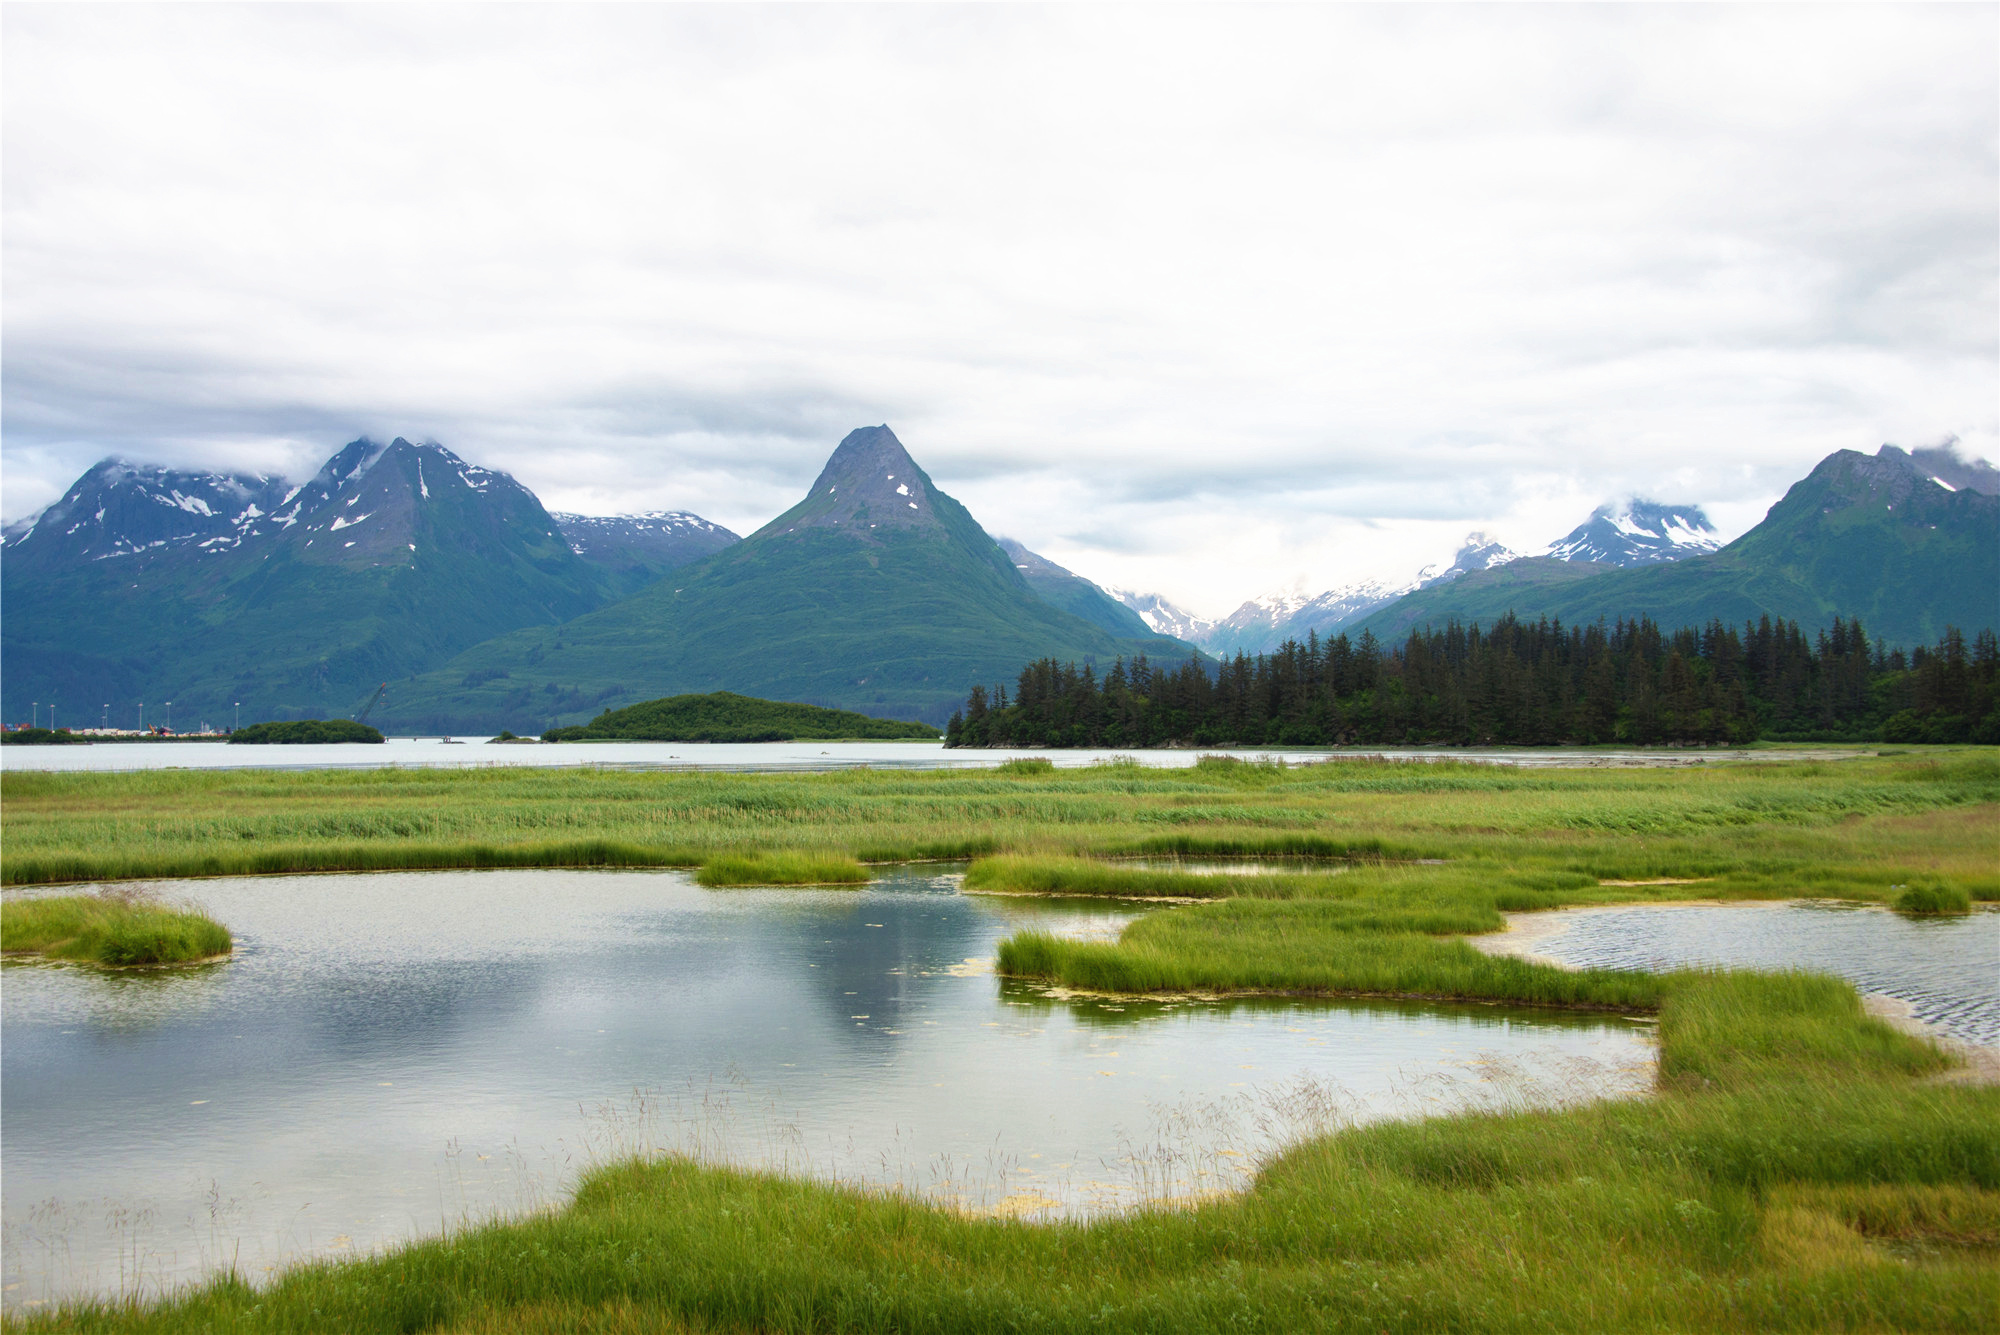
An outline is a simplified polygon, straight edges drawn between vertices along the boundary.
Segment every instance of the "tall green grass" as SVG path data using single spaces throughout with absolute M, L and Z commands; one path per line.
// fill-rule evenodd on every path
M 834 885 L 857 885 L 866 883 L 870 875 L 866 868 L 851 858 L 779 853 L 766 855 L 734 855 L 715 858 L 703 863 L 694 876 L 699 884 L 710 887 Z
M 1452 910 L 1374 909 L 1350 904 L 1234 902 L 1142 918 L 1115 944 L 1080 942 L 1037 932 L 1020 932 L 1001 943 L 996 966 L 1002 975 L 1039 978 L 1080 989 L 1118 993 L 1251 991 L 1297 995 L 1368 996 L 1479 1000 L 1587 1008 L 1648 1009 L 1659 1005 L 1664 984 L 1655 976 L 1614 971 L 1567 971 L 1508 957 L 1488 956 L 1457 940 L 1440 939 L 1432 932 L 1458 930 L 1472 915 Z
M 51 958 L 126 967 L 180 964 L 229 955 L 234 945 L 228 929 L 195 909 L 169 907 L 136 895 L 67 895 L 0 902 L 0 951 L 36 953 Z
M 1971 907 L 1971 895 L 1965 887 L 1947 883 L 1933 877 L 1926 877 L 1900 888 L 1893 902 L 1896 909 L 1906 913 L 1921 915 L 1959 914 L 1969 912 Z
M 0 780 L 0 879 L 11 885 L 269 872 L 540 865 L 696 865 L 718 855 L 777 851 L 884 859 L 995 854 L 1062 857 L 1136 854 L 1303 856 L 1359 860 L 1480 859 L 1612 878 L 1729 877 L 1719 893 L 1794 893 L 1817 882 L 1833 893 L 1885 900 L 1925 875 L 1984 899 L 2000 898 L 2000 776 L 1989 756 L 1950 752 L 1812 766 L 1762 763 L 1679 770 L 1524 771 L 1446 762 L 1405 764 L 1336 760 L 1308 766 L 1210 765 L 1175 771 L 1119 766 L 1062 769 L 754 775 L 652 773 L 599 769 L 154 772 L 123 774 L 5 774 Z

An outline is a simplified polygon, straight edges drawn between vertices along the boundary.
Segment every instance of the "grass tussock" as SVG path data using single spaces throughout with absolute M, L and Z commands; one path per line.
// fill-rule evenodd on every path
M 871 877 L 866 868 L 852 858 L 791 853 L 764 855 L 734 855 L 715 858 L 703 863 L 694 876 L 698 883 L 706 887 L 864 885 Z
M 1924 878 L 1901 888 L 1894 901 L 1894 907 L 1901 912 L 1918 915 L 1962 914 L 1970 911 L 1972 898 L 1967 888 L 1950 884 L 1936 878 Z
M 166 906 L 142 896 L 129 893 L 57 896 L 0 902 L 0 950 L 117 967 L 161 966 L 202 961 L 229 954 L 234 944 L 227 929 L 196 909 Z

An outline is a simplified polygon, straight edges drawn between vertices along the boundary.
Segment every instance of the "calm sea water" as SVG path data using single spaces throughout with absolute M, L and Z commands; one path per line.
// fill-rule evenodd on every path
M 692 743 L 490 744 L 485 739 L 391 738 L 381 745 L 239 746 L 222 743 L 94 743 L 90 745 L 0 748 L 0 772 L 198 768 L 325 768 L 523 766 L 590 766 L 729 771 L 811 771 L 850 768 L 987 768 L 1017 757 L 1043 757 L 1064 768 L 1100 764 L 1121 756 L 1151 767 L 1190 767 L 1201 754 L 1229 754 L 1248 759 L 1276 754 L 1295 764 L 1333 756 L 1465 761 L 1532 767 L 1648 767 L 1692 765 L 1727 759 L 1845 758 L 1855 752 L 1593 751 L 1588 750 L 1415 748 L 1286 750 L 1281 748 L 1129 751 L 1097 750 L 946 750 L 941 743 L 912 742 L 703 744 Z
M 539 871 L 322 876 L 172 883 L 161 890 L 200 901 L 237 933 L 235 960 L 196 972 L 132 974 L 13 962 L 0 989 L 0 1200 L 7 1304 L 18 1307 L 67 1293 L 149 1291 L 232 1262 L 253 1276 L 300 1257 L 350 1254 L 477 1217 L 560 1200 L 584 1167 L 633 1150 L 673 1150 L 1046 1218 L 1238 1186 L 1259 1157 L 1295 1138 L 1361 1119 L 1637 1092 L 1651 1082 L 1646 1028 L 1616 1018 L 1496 1007 L 1062 1000 L 990 975 L 997 940 L 1029 924 L 1077 936 L 1113 936 L 1136 909 L 1093 902 L 966 897 L 955 875 L 910 868 L 860 891 L 701 890 L 680 873 Z

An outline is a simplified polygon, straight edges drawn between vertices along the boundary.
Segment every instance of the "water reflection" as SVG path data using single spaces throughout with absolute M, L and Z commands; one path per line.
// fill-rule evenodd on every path
M 1339 874 L 1348 870 L 1351 864 L 1324 859 L 1300 858 L 1222 859 L 1190 859 L 1169 857 L 1115 858 L 1114 865 L 1135 869 L 1199 875 L 1227 875 L 1252 876 L 1307 873 Z
M 0 997 L 0 1204 L 8 1303 L 193 1277 L 231 1255 L 250 1275 L 299 1257 L 362 1250 L 466 1218 L 558 1200 L 583 1167 L 616 1153 L 666 1149 L 1029 1214 L 1082 1213 L 1238 1185 L 1262 1153 L 1337 1121 L 1514 1100 L 1545 1102 L 1645 1087 L 1651 1066 L 1644 1033 L 1612 1017 L 1362 1003 L 1063 1000 L 989 975 L 997 940 L 1022 926 L 1108 939 L 1142 906 L 960 896 L 952 869 L 906 869 L 863 891 L 701 890 L 680 873 L 536 871 L 213 880 L 192 889 L 241 942 L 233 962 L 187 975 L 111 975 L 87 969 L 8 964 Z

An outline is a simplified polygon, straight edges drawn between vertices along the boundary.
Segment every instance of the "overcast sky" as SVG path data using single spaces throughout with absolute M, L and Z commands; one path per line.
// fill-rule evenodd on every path
M 1271 590 L 1407 577 L 1479 527 L 1518 547 L 1547 543 L 1622 494 L 1701 503 L 1732 537 L 1830 450 L 1960 440 L 1989 459 L 2000 441 L 2000 82 L 1996 7 L 806 7 L 34 6 L 5 7 L 0 510 L 11 520 L 45 505 L 102 455 L 302 474 L 355 435 L 429 437 L 521 479 L 554 510 L 688 509 L 747 533 L 796 500 L 846 430 L 883 421 L 980 521 L 1101 582 L 1158 591 L 1209 615 Z

